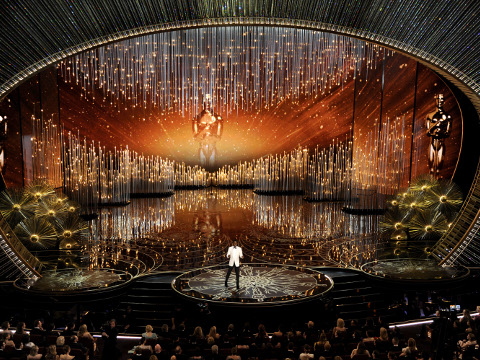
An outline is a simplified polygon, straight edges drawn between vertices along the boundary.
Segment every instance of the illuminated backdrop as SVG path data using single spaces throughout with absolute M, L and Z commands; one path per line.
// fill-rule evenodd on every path
M 445 97 L 445 109 L 454 118 L 453 131 L 446 144 L 446 159 L 441 175 L 450 178 L 454 172 L 461 145 L 462 118 L 453 94 L 440 78 L 427 68 L 408 58 L 380 47 L 346 37 L 307 30 L 254 27 L 232 27 L 189 30 L 158 34 L 129 40 L 100 48 L 67 60 L 57 68 L 50 68 L 30 80 L 13 93 L 0 105 L 0 109 L 9 119 L 10 130 L 6 150 L 6 179 L 8 184 L 20 184 L 22 178 L 31 179 L 31 117 L 53 119 L 66 129 L 100 143 L 110 149 L 127 146 L 140 153 L 165 157 L 190 164 L 198 164 L 198 146 L 192 135 L 192 120 L 209 100 L 213 109 L 225 119 L 223 134 L 217 145 L 217 165 L 221 166 L 292 150 L 300 145 L 306 147 L 327 147 L 334 140 L 354 139 L 354 148 L 365 147 L 365 135 L 381 127 L 385 121 L 405 118 L 405 149 L 408 159 L 404 168 L 404 181 L 428 171 L 426 155 L 429 140 L 425 135 L 424 123 L 426 115 L 435 109 L 434 94 L 443 93 Z

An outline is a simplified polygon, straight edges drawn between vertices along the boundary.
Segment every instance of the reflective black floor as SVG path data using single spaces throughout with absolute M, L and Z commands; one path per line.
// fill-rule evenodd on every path
M 92 223 L 93 244 L 89 247 L 96 258 L 108 257 L 112 254 L 119 256 L 131 256 L 142 262 L 145 270 L 185 270 L 224 263 L 227 248 L 236 239 L 243 248 L 245 257 L 244 261 L 306 266 L 342 266 L 358 252 L 365 252 L 365 247 L 376 246 L 372 240 L 378 229 L 378 216 L 347 215 L 341 210 L 344 204 L 337 202 L 312 203 L 304 201 L 301 196 L 268 196 L 258 195 L 249 190 L 230 190 L 213 188 L 193 191 L 177 191 L 172 197 L 153 199 L 132 199 L 129 206 L 100 209 L 99 218 Z M 348 252 L 339 256 L 338 251 L 346 247 Z

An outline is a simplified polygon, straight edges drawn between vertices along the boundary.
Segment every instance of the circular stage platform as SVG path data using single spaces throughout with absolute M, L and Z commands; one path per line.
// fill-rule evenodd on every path
M 125 271 L 104 268 L 96 269 L 85 269 L 80 268 L 76 269 L 66 269 L 54 271 L 44 271 L 41 278 L 34 278 L 26 279 L 20 278 L 15 281 L 15 285 L 19 290 L 44 294 L 49 296 L 54 295 L 77 295 L 84 292 L 100 292 L 124 285 L 132 279 L 132 275 Z
M 229 280 L 229 287 L 225 288 L 225 279 L 228 268 L 226 264 L 197 269 L 183 274 L 174 279 L 171 286 L 177 293 L 192 300 L 213 302 L 220 305 L 280 305 L 311 300 L 323 295 L 333 287 L 333 282 L 331 278 L 320 272 L 308 268 L 270 264 L 242 264 L 240 271 L 240 288 L 237 292 L 235 285 L 235 274 L 233 270 Z
M 418 283 L 425 284 L 429 284 L 441 282 L 448 282 L 453 280 L 457 281 L 461 279 L 466 278 L 469 274 L 469 270 L 462 266 L 448 267 L 441 266 L 435 261 L 431 259 L 399 258 L 401 259 L 386 259 L 369 262 L 361 266 L 361 270 L 367 274 L 380 279 L 385 279 L 389 281 Z

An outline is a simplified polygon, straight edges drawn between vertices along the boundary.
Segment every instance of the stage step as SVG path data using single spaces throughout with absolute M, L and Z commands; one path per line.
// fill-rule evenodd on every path
M 170 301 L 175 299 L 169 298 L 164 300 L 166 301 L 152 303 L 152 302 L 130 301 L 127 302 L 123 301 L 119 304 L 119 308 L 126 309 L 128 305 L 132 306 L 132 309 L 151 309 L 153 310 L 157 308 L 161 305 L 163 307 L 168 306 L 169 308 L 174 306 L 175 305 L 175 301 Z M 172 302 L 166 302 L 167 300 Z
M 135 320 L 132 326 L 129 330 L 131 332 L 141 333 L 145 331 L 145 325 L 149 324 L 158 329 L 165 323 L 171 326 L 171 315 L 178 300 L 174 291 L 171 287 L 171 282 L 181 273 L 173 272 L 163 274 L 159 274 L 143 277 L 137 280 L 128 291 L 120 303 L 117 310 L 123 313 L 130 305 Z
M 378 316 L 387 313 L 387 309 L 384 301 L 384 297 L 381 291 L 373 285 L 370 282 L 363 274 L 357 271 L 345 269 L 319 268 L 318 270 L 331 277 L 334 283 L 334 287 L 327 295 L 334 305 L 337 316 L 342 318 L 346 321 L 354 319 L 363 319 L 370 316 Z
M 337 290 L 354 289 L 358 289 L 367 288 L 370 286 L 363 280 L 356 281 L 340 282 L 335 282 L 335 279 L 334 281 L 334 286 L 332 290 L 339 291 Z
M 375 293 L 360 294 L 356 295 L 332 297 L 334 301 L 339 302 L 337 303 L 349 304 L 361 302 L 365 302 L 378 301 L 379 297 L 381 298 L 384 294 L 377 292 L 373 292 Z
M 343 297 L 359 295 L 364 294 L 369 294 L 373 292 L 371 291 L 375 291 L 373 287 L 369 286 L 364 286 L 360 287 L 357 287 L 341 289 L 337 289 L 333 288 L 330 293 L 332 297 Z

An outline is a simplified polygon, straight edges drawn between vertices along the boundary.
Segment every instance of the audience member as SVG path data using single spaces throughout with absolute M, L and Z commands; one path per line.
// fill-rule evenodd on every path
M 220 360 L 219 349 L 218 345 L 212 345 L 210 355 L 209 353 L 206 357 L 206 360 Z
M 371 357 L 370 353 L 369 352 L 366 348 L 365 343 L 362 341 L 361 341 L 357 344 L 357 348 L 352 350 L 351 355 L 352 360 L 353 360 L 355 356 L 361 356 L 366 355 L 367 357 Z
M 14 342 L 20 342 L 24 344 L 28 343 L 30 341 L 30 337 L 28 333 L 26 331 L 26 326 L 25 322 L 19 322 L 17 325 L 16 331 L 14 336 L 13 337 Z
M 226 360 L 241 360 L 241 357 L 237 354 L 237 350 L 238 351 L 236 346 L 235 346 L 231 348 L 231 354 L 226 357 Z
M 0 333 L 5 331 L 9 330 L 10 326 L 10 325 L 9 321 L 4 321 L 0 326 Z
M 379 336 L 375 341 L 375 348 L 381 353 L 387 353 L 390 347 L 390 342 L 387 329 L 381 326 Z
M 345 338 L 347 334 L 347 329 L 345 326 L 344 320 L 340 318 L 338 318 L 336 327 L 334 327 L 332 332 L 335 338 Z
M 109 359 L 114 360 L 118 358 L 119 354 L 117 347 L 117 342 L 118 330 L 116 326 L 116 319 L 111 319 L 108 324 L 104 329 L 102 333 L 103 344 L 102 359 L 107 360 Z M 152 353 L 151 346 L 150 348 L 150 354 Z
M 183 350 L 181 346 L 177 345 L 175 348 L 174 352 L 176 359 L 177 360 L 187 360 L 187 356 L 183 353 Z
M 30 351 L 28 357 L 27 355 L 27 360 L 40 360 L 42 357 L 42 355 L 38 353 L 39 349 L 38 346 L 34 345 L 35 346 L 30 347 Z
M 308 344 L 303 346 L 303 352 L 299 355 L 299 359 L 302 360 L 306 360 L 315 358 L 314 357 L 310 350 L 310 346 Z
M 56 344 L 57 348 L 62 347 L 65 345 L 65 337 L 63 336 L 59 336 L 56 340 Z
M 50 345 L 49 347 L 48 345 L 47 351 L 45 355 L 45 360 L 59 360 L 59 356 L 57 354 L 56 346 L 54 345 Z
M 403 348 L 400 356 L 409 358 L 414 359 L 416 358 L 418 354 L 418 350 L 416 346 L 416 342 L 415 339 L 411 338 L 409 338 L 407 343 L 407 347 Z
M 8 347 L 15 347 L 15 344 L 12 338 L 12 333 L 8 330 L 4 330 L 2 334 L 2 339 L 5 343 L 5 346 Z
M 83 344 L 78 342 L 78 338 L 76 335 L 72 335 L 70 339 L 70 345 L 71 349 L 77 349 L 81 350 L 84 355 L 88 353 L 88 348 L 86 348 Z
M 63 355 L 62 353 L 59 357 L 59 360 L 71 360 L 75 358 L 75 356 L 70 355 L 71 347 L 67 345 L 63 346 Z
M 87 326 L 86 324 L 82 324 L 79 328 L 77 335 L 78 337 L 78 341 L 84 345 L 89 351 L 89 356 L 93 357 L 96 350 L 96 340 L 88 331 Z
M 67 339 L 71 338 L 74 335 L 76 335 L 75 327 L 75 323 L 73 322 L 68 322 L 64 330 L 61 334 L 63 336 Z
M 147 325 L 143 334 L 142 332 L 142 338 L 146 340 L 155 340 L 158 338 L 157 334 L 153 332 L 153 328 L 151 325 Z
M 154 348 L 153 356 L 154 354 L 158 360 L 168 360 L 169 358 L 169 356 L 167 352 L 163 350 L 161 345 L 157 343 Z
M 20 343 L 16 344 L 14 349 L 12 353 L 11 354 L 11 358 L 19 359 L 24 360 L 22 359 L 26 359 L 26 354 L 23 349 L 23 344 L 22 342 L 18 342 Z
M 402 351 L 402 349 L 400 345 L 399 344 L 399 338 L 397 337 L 393 337 L 392 340 L 392 344 L 390 348 L 390 352 L 400 354 Z
M 208 336 L 213 338 L 215 341 L 216 342 L 220 339 L 221 335 L 217 333 L 217 331 L 216 326 L 212 326 L 208 335 Z

